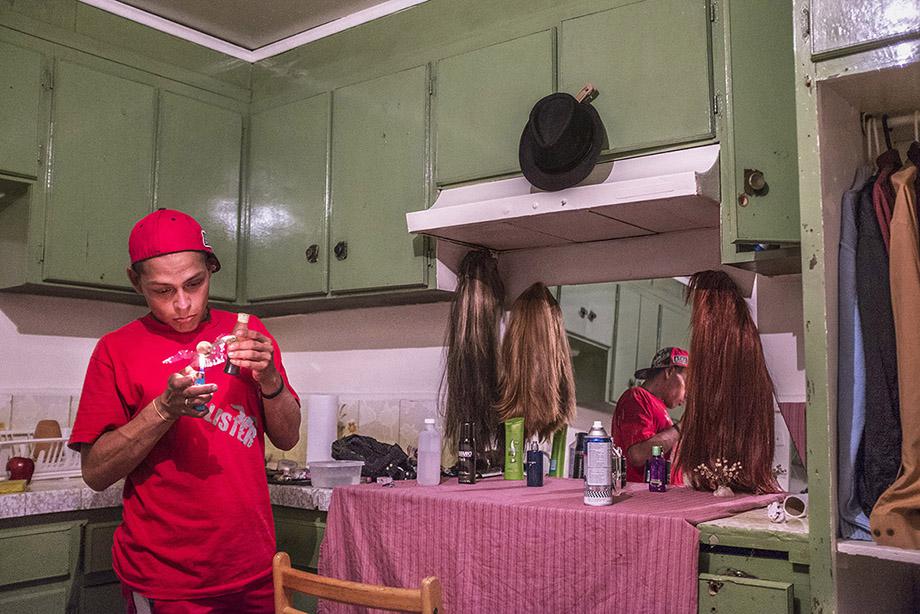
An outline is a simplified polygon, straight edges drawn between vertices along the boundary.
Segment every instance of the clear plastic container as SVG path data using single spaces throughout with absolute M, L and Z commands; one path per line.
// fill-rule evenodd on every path
M 440 461 L 441 457 L 441 435 L 435 428 L 435 421 L 432 417 L 425 420 L 425 430 L 419 434 L 418 457 L 417 484 L 424 486 L 434 486 L 439 484 L 441 471 Z
M 337 486 L 359 484 L 361 477 L 361 471 L 364 461 L 334 460 L 328 461 L 315 461 L 309 464 L 311 482 L 312 486 L 331 488 Z

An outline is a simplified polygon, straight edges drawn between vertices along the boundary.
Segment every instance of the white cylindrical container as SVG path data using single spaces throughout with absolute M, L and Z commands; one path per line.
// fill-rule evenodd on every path
M 441 435 L 435 428 L 435 419 L 428 417 L 425 421 L 425 429 L 419 434 L 418 451 L 417 481 L 420 486 L 434 486 L 439 484 L 441 469 Z
M 584 504 L 594 506 L 604 506 L 613 504 L 612 472 L 612 441 L 603 427 L 601 421 L 594 421 L 591 429 L 585 439 L 585 452 L 584 471 L 585 475 L 584 492 Z
M 337 437 L 337 429 L 339 402 L 337 395 L 311 394 L 305 397 L 307 420 L 307 453 L 306 458 L 307 462 L 332 460 L 331 446 Z

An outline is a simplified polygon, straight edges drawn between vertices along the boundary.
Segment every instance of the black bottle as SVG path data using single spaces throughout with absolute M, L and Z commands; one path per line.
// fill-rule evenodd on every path
M 458 482 L 466 484 L 475 484 L 477 479 L 476 466 L 476 443 L 473 431 L 473 425 L 469 422 L 464 422 L 461 429 L 461 436 L 458 442 Z

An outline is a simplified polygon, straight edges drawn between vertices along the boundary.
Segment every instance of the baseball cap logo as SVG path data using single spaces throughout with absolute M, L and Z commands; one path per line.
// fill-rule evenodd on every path
M 208 242 L 207 235 L 206 231 L 202 229 L 201 231 L 202 243 L 204 247 L 208 248 L 212 248 L 212 247 Z
M 688 356 L 680 354 L 676 353 L 673 357 L 673 364 L 677 366 L 688 366 Z

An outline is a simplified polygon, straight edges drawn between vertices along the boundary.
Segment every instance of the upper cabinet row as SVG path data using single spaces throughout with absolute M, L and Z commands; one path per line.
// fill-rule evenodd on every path
M 127 290 L 125 241 L 133 222 L 156 207 L 181 208 L 200 219 L 224 267 L 211 286 L 215 299 L 262 303 L 342 294 L 430 288 L 432 264 L 427 240 L 407 234 L 404 213 L 428 207 L 438 187 L 518 173 L 518 142 L 534 102 L 553 91 L 577 92 L 588 81 L 601 92 L 594 103 L 605 125 L 608 139 L 603 155 L 612 158 L 721 139 L 723 150 L 723 226 L 731 229 L 730 243 L 797 242 L 797 196 L 785 187 L 795 184 L 794 109 L 783 93 L 766 91 L 757 76 L 764 67 L 784 71 L 787 54 L 752 45 L 743 24 L 759 24 L 768 0 L 733 1 L 738 41 L 710 0 L 647 0 L 609 5 L 585 15 L 571 15 L 504 39 L 497 35 L 473 50 L 417 50 L 417 64 L 353 83 L 346 81 L 297 101 L 289 95 L 251 105 L 157 75 L 51 43 L 24 44 L 30 37 L 0 29 L 0 130 L 7 146 L 0 148 L 0 181 L 17 180 L 31 185 L 28 202 L 0 198 L 0 223 L 25 225 L 21 275 L 0 274 L 0 285 Z M 748 169 L 766 171 L 768 188 L 737 204 Z

